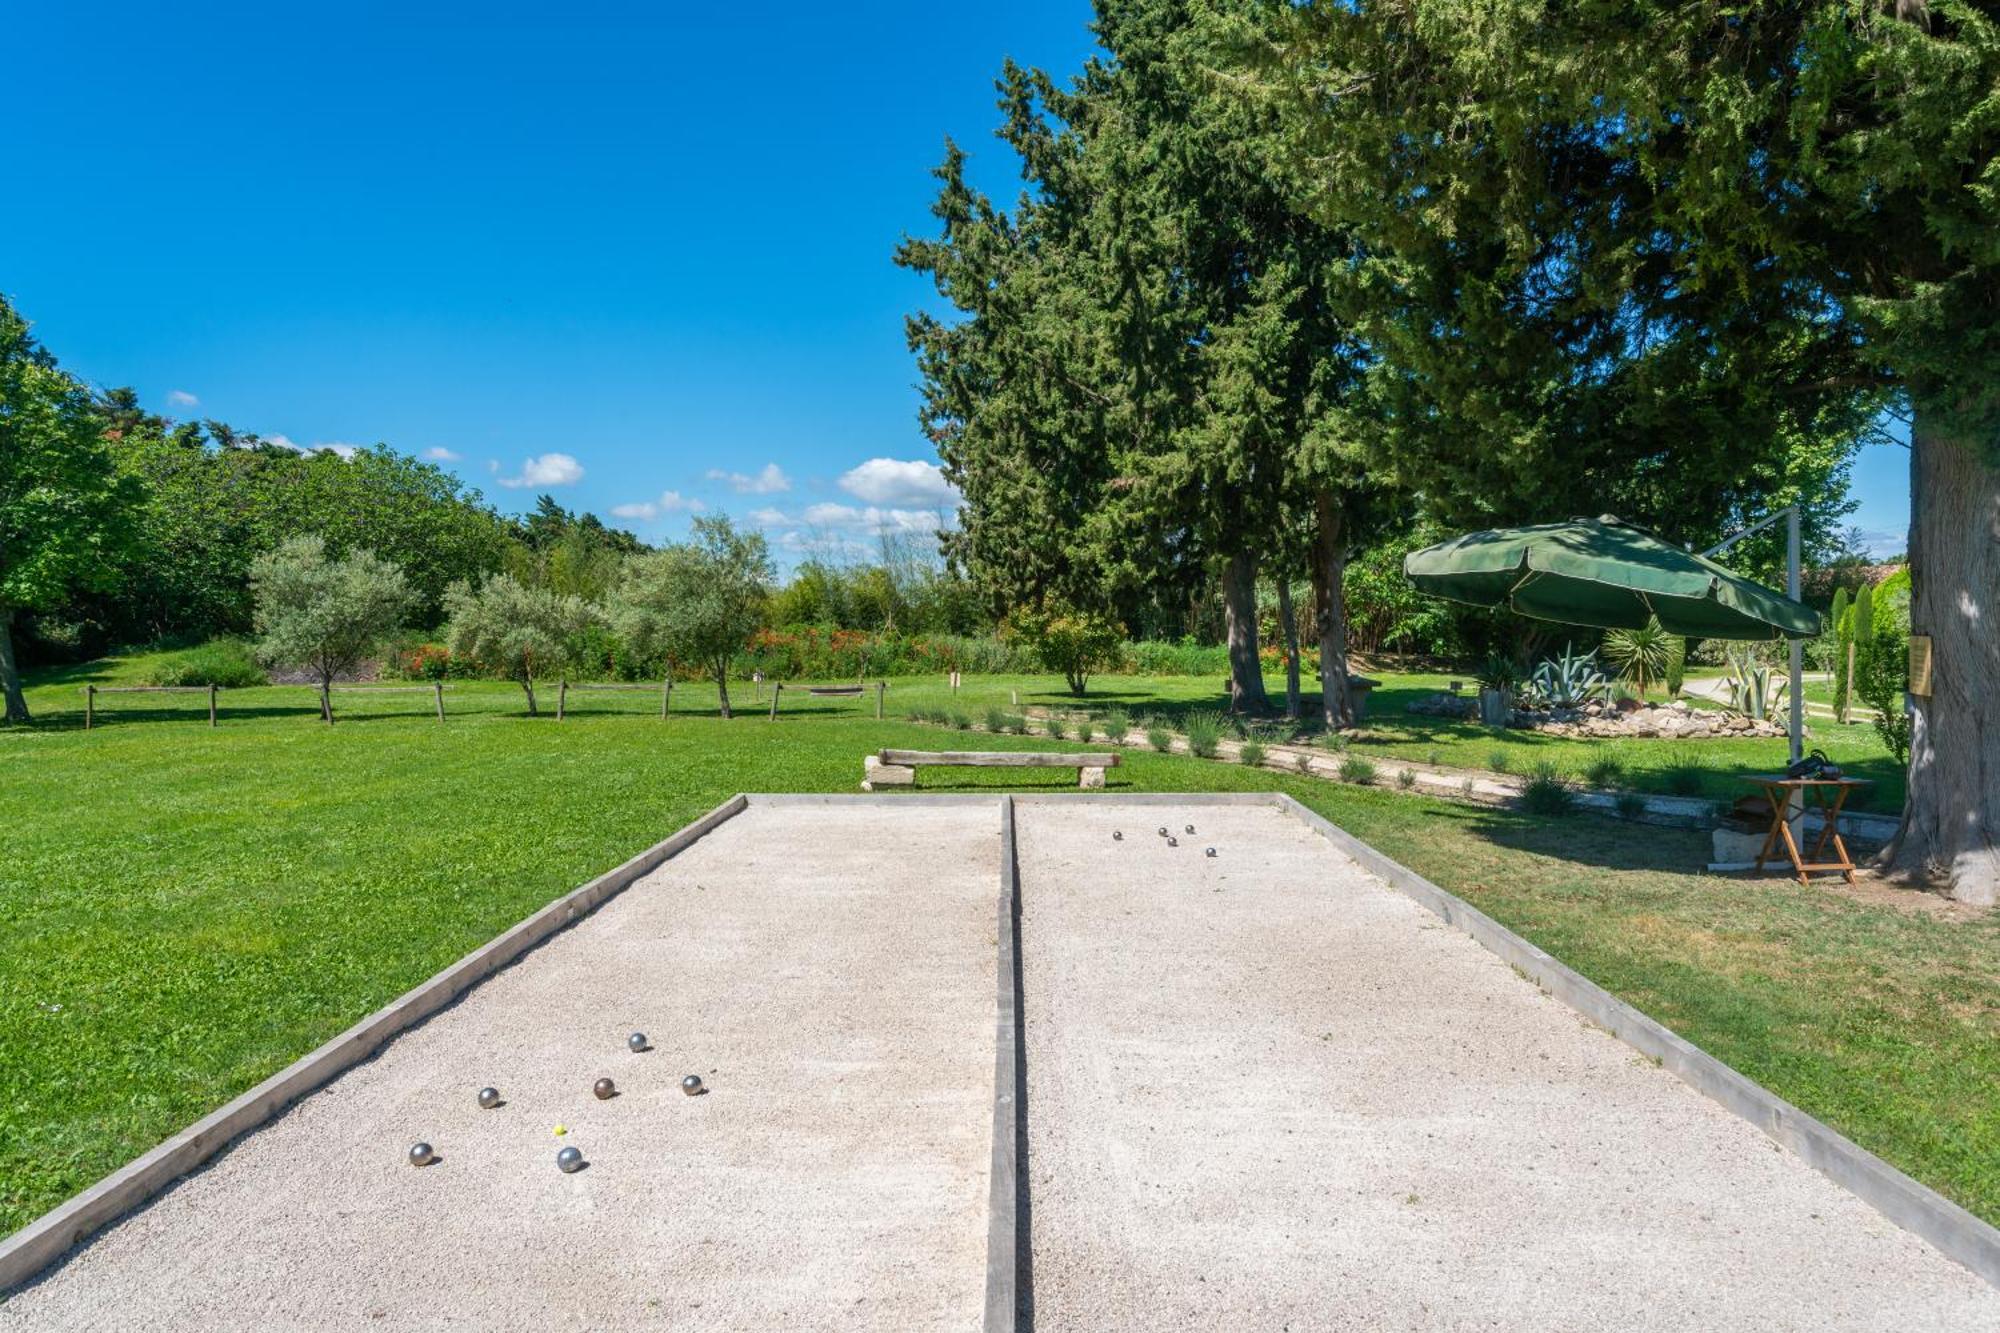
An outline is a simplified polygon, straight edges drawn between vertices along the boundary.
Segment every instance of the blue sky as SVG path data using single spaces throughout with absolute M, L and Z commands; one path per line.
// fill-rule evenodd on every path
M 18 5 L 7 19 L 10 139 L 0 220 L 0 282 L 67 367 L 100 386 L 132 384 L 149 406 L 177 417 L 208 416 L 304 446 L 382 443 L 443 460 L 505 509 L 521 510 L 542 490 L 659 540 L 679 533 L 697 505 L 766 526 L 782 556 L 814 541 L 864 538 L 880 522 L 929 528 L 947 495 L 921 432 L 902 316 L 933 299 L 926 283 L 889 262 L 900 235 L 930 231 L 931 171 L 949 134 L 972 152 L 974 181 L 1005 199 L 1016 191 L 1012 162 L 996 140 L 993 79 L 1005 57 L 1070 73 L 1091 50 L 1088 0 L 1027 0 L 1001 5 L 901 3 L 702 8 L 665 4 Z M 1857 467 L 1858 523 L 1898 550 L 1907 518 L 1906 454 L 1878 448 Z

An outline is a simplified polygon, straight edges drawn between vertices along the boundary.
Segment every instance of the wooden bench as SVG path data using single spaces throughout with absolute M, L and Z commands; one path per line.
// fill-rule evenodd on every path
M 880 787 L 913 785 L 918 766 L 1004 767 L 1021 768 L 1078 768 L 1080 789 L 1102 789 L 1105 785 L 1105 769 L 1119 765 L 1120 755 L 1114 752 L 1090 753 L 1022 752 L 939 752 L 886 749 L 864 757 L 863 791 L 872 791 Z

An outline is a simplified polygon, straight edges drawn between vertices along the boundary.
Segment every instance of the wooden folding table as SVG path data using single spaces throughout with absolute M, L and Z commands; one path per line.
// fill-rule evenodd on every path
M 1840 812 L 1851 792 L 1870 783 L 1865 780 L 1844 777 L 1787 777 L 1783 775 L 1750 775 L 1745 779 L 1763 790 L 1772 808 L 1772 824 L 1753 867 L 1761 872 L 1780 839 L 1802 886 L 1808 882 L 1811 872 L 1839 872 L 1852 885 L 1855 867 L 1837 828 Z M 1787 817 L 1793 792 L 1798 793 L 1802 810 L 1817 809 L 1823 814 L 1823 826 L 1807 854 L 1794 837 Z M 1829 843 L 1838 860 L 1824 860 Z

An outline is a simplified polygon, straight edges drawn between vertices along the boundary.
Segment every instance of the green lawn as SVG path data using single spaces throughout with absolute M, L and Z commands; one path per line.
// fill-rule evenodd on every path
M 519 690 L 497 685 L 455 685 L 449 724 L 428 720 L 424 696 L 355 696 L 331 730 L 313 721 L 310 691 L 278 688 L 225 695 L 224 726 L 212 732 L 192 709 L 141 714 L 119 699 L 92 733 L 55 710 L 75 707 L 82 671 L 39 677 L 30 693 L 44 723 L 0 732 L 0 922 L 0 1233 L 18 1226 L 328 1038 L 557 895 L 632 854 L 738 790 L 853 790 L 864 751 L 886 744 L 936 746 L 937 729 L 871 718 L 872 703 L 788 700 L 783 718 L 650 717 L 646 695 L 595 695 L 569 723 L 524 718 Z M 1581 818 L 1557 822 L 1135 751 L 1112 785 L 1133 790 L 1283 789 L 1458 893 L 1732 1064 L 1989 1219 L 2000 1221 L 2000 914 L 1957 923 L 1860 903 L 1822 889 L 1700 876 L 1706 836 Z M 1175 712 L 1212 702 L 1215 681 L 1103 681 L 1092 699 Z M 1396 725 L 1373 743 L 1390 752 L 1457 745 L 1472 760 L 1495 742 L 1479 729 Z M 971 685 L 962 706 L 1063 701 L 1045 677 Z M 942 700 L 942 685 L 895 682 L 891 709 Z M 981 737 L 981 745 L 1049 748 L 1046 738 Z M 89 668 L 102 681 L 136 673 L 130 662 Z M 1017 773 L 972 774 L 979 785 L 1023 785 Z M 965 775 L 925 775 L 923 787 L 972 785 Z M 676 689 L 677 711 L 705 693 Z M 1380 699 L 1417 687 L 1395 679 Z M 1067 786 L 1055 773 L 1024 785 Z

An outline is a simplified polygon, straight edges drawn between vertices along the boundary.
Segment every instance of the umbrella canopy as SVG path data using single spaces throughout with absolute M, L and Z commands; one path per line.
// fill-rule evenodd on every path
M 1531 618 L 1603 628 L 1643 628 L 1655 616 L 1667 632 L 1685 637 L 1751 641 L 1814 637 L 1821 631 L 1820 615 L 1813 609 L 1667 542 L 1645 530 L 1608 515 L 1598 518 L 1469 533 L 1407 555 L 1404 572 L 1418 589 L 1447 599 L 1482 606 L 1503 606 Z

